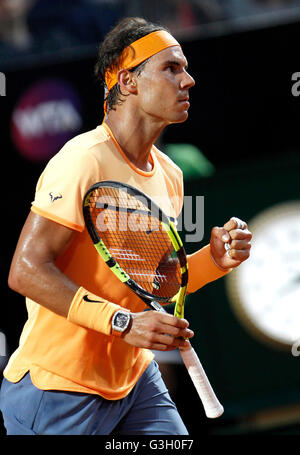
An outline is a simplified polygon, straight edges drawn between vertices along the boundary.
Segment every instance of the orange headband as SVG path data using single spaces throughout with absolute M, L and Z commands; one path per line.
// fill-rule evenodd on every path
M 133 68 L 157 53 L 171 46 L 180 46 L 180 45 L 173 36 L 166 31 L 162 30 L 153 32 L 137 40 L 124 49 L 118 63 L 118 68 L 112 70 L 107 70 L 105 76 L 105 80 L 108 91 L 117 83 L 118 72 L 121 68 L 126 69 Z

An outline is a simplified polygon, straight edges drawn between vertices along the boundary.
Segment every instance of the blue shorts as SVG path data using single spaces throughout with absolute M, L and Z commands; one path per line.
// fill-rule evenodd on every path
M 32 384 L 29 372 L 17 383 L 11 383 L 4 378 L 1 386 L 0 405 L 6 430 L 8 435 L 147 435 L 188 435 L 187 430 L 170 396 L 162 379 L 157 363 L 153 360 L 128 396 L 123 399 L 114 401 L 104 399 L 98 395 L 59 391 L 44 391 L 37 388 Z

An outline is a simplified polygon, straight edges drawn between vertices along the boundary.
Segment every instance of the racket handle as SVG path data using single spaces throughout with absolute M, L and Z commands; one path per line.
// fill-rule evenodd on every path
M 207 417 L 210 418 L 216 418 L 222 415 L 224 411 L 223 407 L 218 400 L 196 353 L 192 346 L 186 350 L 180 350 L 181 356 L 184 363 L 188 371 L 203 404 L 204 409 Z
M 224 411 L 224 409 L 217 398 L 204 370 L 200 361 L 195 351 L 191 345 L 188 349 L 183 350 L 179 349 L 183 361 L 198 393 L 202 402 L 207 418 L 216 418 L 222 415 Z M 157 301 L 152 301 L 147 304 L 154 310 L 162 312 L 167 312 Z

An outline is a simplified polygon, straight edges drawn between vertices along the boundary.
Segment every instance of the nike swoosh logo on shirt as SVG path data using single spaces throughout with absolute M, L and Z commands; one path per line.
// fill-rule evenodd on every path
M 83 300 L 87 302 L 97 303 L 101 303 L 103 302 L 99 300 L 95 301 L 97 300 L 93 300 L 89 299 L 88 295 L 85 295 L 83 298 Z

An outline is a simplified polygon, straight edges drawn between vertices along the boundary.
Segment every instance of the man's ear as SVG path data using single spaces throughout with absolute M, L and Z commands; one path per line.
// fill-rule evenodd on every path
M 133 93 L 133 94 L 137 92 L 137 85 L 135 76 L 129 71 L 125 69 L 121 69 L 118 73 L 118 82 L 120 87 L 121 93 L 123 93 L 127 91 L 129 93 Z

